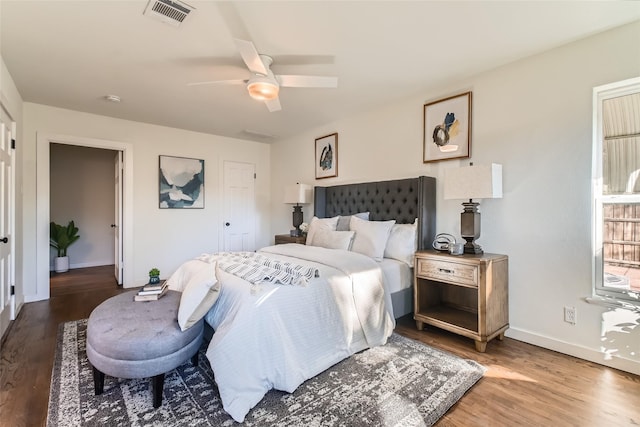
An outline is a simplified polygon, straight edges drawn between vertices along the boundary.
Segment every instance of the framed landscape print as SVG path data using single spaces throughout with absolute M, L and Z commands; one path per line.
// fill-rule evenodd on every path
M 159 206 L 161 209 L 184 208 L 204 208 L 204 160 L 160 155 L 159 158 Z
M 423 163 L 459 158 L 469 158 L 471 146 L 471 108 L 472 92 L 467 92 L 462 94 L 435 101 L 424 105 L 423 153 Z
M 338 177 L 338 132 L 315 139 L 315 175 L 316 179 L 334 177 Z

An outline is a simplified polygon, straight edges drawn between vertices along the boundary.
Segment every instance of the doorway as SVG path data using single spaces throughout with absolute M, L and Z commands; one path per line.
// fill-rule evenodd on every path
M 116 254 L 114 250 L 118 240 L 117 236 L 116 219 L 117 194 L 115 190 L 114 157 L 121 152 L 113 150 L 65 144 L 51 143 L 50 148 L 50 220 L 65 227 L 71 220 L 79 230 L 79 239 L 67 249 L 70 270 L 108 265 L 113 267 L 116 263 Z M 56 255 L 55 251 L 51 251 L 51 266 Z M 52 273 L 52 276 L 68 274 L 64 273 Z
M 133 221 L 133 147 L 131 143 L 77 137 L 71 136 L 52 135 L 37 133 L 37 155 L 38 173 L 36 179 L 37 207 L 36 216 L 37 254 L 36 293 L 25 295 L 25 302 L 44 300 L 50 298 L 49 269 L 49 254 L 50 190 L 50 144 L 63 144 L 97 148 L 118 151 L 122 151 L 122 221 L 121 228 L 122 266 L 123 287 L 129 287 L 133 286 Z

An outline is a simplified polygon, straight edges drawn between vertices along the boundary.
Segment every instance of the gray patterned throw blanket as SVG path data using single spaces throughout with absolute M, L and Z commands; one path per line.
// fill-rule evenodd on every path
M 306 286 L 310 280 L 315 277 L 319 277 L 319 273 L 318 269 L 276 259 L 252 252 L 222 252 L 211 254 L 203 254 L 195 259 L 211 263 L 217 261 L 219 268 L 227 272 L 243 279 L 255 286 L 265 283 L 302 286 Z

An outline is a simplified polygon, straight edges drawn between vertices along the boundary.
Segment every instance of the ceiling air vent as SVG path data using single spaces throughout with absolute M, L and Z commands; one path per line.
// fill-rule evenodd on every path
M 179 26 L 194 8 L 184 3 L 178 1 L 164 0 L 150 0 L 143 14 L 153 18 L 174 26 Z
M 270 139 L 274 138 L 274 135 L 269 134 L 260 132 L 258 131 L 247 129 L 245 129 L 241 131 L 241 135 L 242 134 L 246 135 L 252 138 L 265 139 Z

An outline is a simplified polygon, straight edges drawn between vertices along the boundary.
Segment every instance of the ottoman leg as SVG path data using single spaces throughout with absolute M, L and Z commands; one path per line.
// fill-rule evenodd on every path
M 153 404 L 154 409 L 155 408 L 161 407 L 162 401 L 163 388 L 165 373 L 154 376 L 152 379 Z
M 105 374 L 100 371 L 94 367 L 93 368 L 93 373 L 94 385 L 95 395 L 99 395 L 103 393 L 104 383 Z

